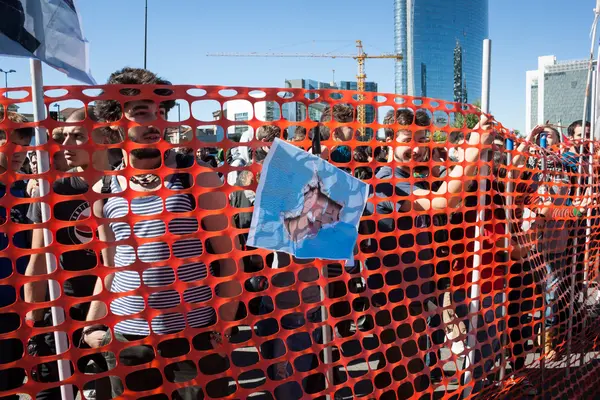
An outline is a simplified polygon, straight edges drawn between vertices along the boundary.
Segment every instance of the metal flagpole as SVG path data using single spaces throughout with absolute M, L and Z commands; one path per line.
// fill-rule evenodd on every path
M 326 388 L 329 388 L 333 383 L 333 371 L 332 367 L 333 353 L 331 347 L 324 347 L 323 360 L 324 364 L 329 366 L 326 373 Z M 316 157 L 321 157 L 321 145 L 319 128 L 321 124 L 318 122 L 313 131 L 312 146 L 312 152 Z M 327 328 L 327 324 L 322 325 L 323 344 L 326 346 L 333 340 Z M 322 322 L 328 321 L 328 313 L 324 305 L 320 305 L 321 313 L 321 318 Z M 323 299 L 327 296 L 329 287 L 327 283 L 323 291 Z M 325 399 L 330 400 L 331 396 L 327 394 Z M 329 279 L 329 276 L 325 277 Z
M 588 169 L 587 183 L 586 187 L 591 189 L 590 197 L 584 197 L 584 200 L 589 200 L 593 194 L 594 174 L 593 160 L 596 147 L 594 141 L 594 131 L 596 123 L 596 107 L 597 75 L 594 71 L 592 75 L 591 92 L 590 125 L 590 133 L 588 138 L 589 142 Z M 587 302 L 589 283 L 589 263 L 592 256 L 590 249 L 591 245 L 592 227 L 592 207 L 588 206 L 586 214 L 586 237 L 585 254 L 586 254 L 583 273 L 583 288 L 582 292 L 583 296 L 582 303 L 586 307 Z M 583 329 L 585 332 L 587 318 L 583 318 Z M 598 65 L 596 62 L 595 68 L 597 71 Z
M 32 86 L 32 97 L 34 119 L 37 123 L 46 117 L 45 112 L 42 67 L 41 60 L 30 58 L 30 70 Z M 32 7 L 28 9 L 33 17 L 35 34 L 37 38 L 45 38 L 44 17 L 40 2 L 32 2 Z M 56 354 L 64 354 L 68 349 L 68 341 L 66 333 L 55 330 L 54 334 Z M 64 358 L 57 361 L 59 378 L 61 382 L 71 376 L 70 362 Z M 53 326 L 57 327 L 64 323 L 65 319 L 64 309 L 57 307 L 51 307 L 51 313 Z M 49 155 L 47 151 L 36 150 L 40 171 L 49 172 Z M 48 284 L 48 291 L 50 302 L 59 298 L 61 289 L 57 281 L 49 279 Z M 48 135 L 46 129 L 42 127 L 35 127 L 35 141 L 38 146 L 46 143 Z M 60 386 L 62 400 L 74 400 L 73 388 L 70 384 Z M 46 253 L 46 270 L 49 275 L 56 270 L 57 266 L 53 255 Z M 38 184 L 41 198 L 49 193 L 49 183 L 40 177 Z M 48 221 L 50 214 L 49 204 L 42 202 L 41 207 L 42 221 Z M 52 233 L 47 229 L 43 229 L 44 248 L 52 244 Z
M 568 319 L 568 328 L 567 333 L 568 337 L 567 346 L 567 364 L 566 375 L 569 376 L 570 372 L 570 359 L 572 347 L 572 339 L 573 319 L 575 296 L 575 291 L 577 271 L 577 251 L 579 244 L 579 224 L 576 222 L 575 231 L 574 252 L 572 265 L 569 310 Z M 591 92 L 592 74 L 596 43 L 597 25 L 600 18 L 600 0 L 597 0 L 595 9 L 594 10 L 595 16 L 591 32 L 592 40 L 590 52 L 588 71 L 586 79 L 586 88 L 584 100 L 582 123 L 583 140 L 587 139 L 585 135 L 590 92 Z M 582 140 L 579 150 L 578 174 L 577 197 L 581 196 L 582 192 L 581 188 L 583 179 L 584 143 Z M 589 246 L 589 233 L 585 239 L 585 245 L 586 251 Z M 584 272 L 586 268 L 585 261 L 587 258 L 587 250 L 584 254 Z M 587 221 L 589 221 L 591 208 L 588 207 Z M 586 234 L 588 233 L 586 228 Z
M 482 240 L 481 238 L 482 226 L 485 220 L 485 209 L 480 209 L 478 213 L 475 229 L 475 234 L 472 276 L 469 296 L 471 300 L 469 310 L 471 317 L 468 330 L 467 339 L 467 345 L 469 349 L 469 353 L 465 365 L 465 384 L 472 380 L 472 371 L 468 370 L 475 364 L 477 338 L 476 337 L 480 304 L 479 298 L 480 296 L 480 289 L 479 285 L 480 275 Z M 491 58 L 491 40 L 486 38 L 483 42 L 482 100 L 481 111 L 484 114 L 489 114 L 490 86 Z M 487 186 L 488 179 L 481 177 L 479 184 L 479 193 L 478 208 L 481 208 L 485 203 L 487 195 L 485 189 Z M 488 156 L 486 151 L 482 149 L 480 156 L 483 162 L 489 161 Z M 471 394 L 471 386 L 465 390 L 466 397 Z M 477 171 L 480 176 L 483 168 Z M 483 135 L 480 135 L 480 145 L 482 140 Z
M 45 118 L 45 109 L 43 95 L 43 89 L 42 66 L 41 61 L 34 59 L 30 59 L 30 68 L 32 84 L 32 96 L 34 121 L 39 122 Z M 54 335 L 56 351 L 57 354 L 64 354 L 69 348 L 66 333 L 54 330 Z M 62 359 L 57 361 L 60 382 L 71 376 L 70 364 L 68 360 Z M 55 327 L 59 326 L 64 323 L 65 319 L 64 311 L 61 307 L 51 307 L 52 322 Z M 36 150 L 40 168 L 39 172 L 49 172 L 49 155 L 47 151 Z M 57 281 L 49 279 L 48 285 L 50 302 L 56 300 L 60 295 L 60 287 Z M 35 132 L 35 141 L 37 146 L 47 143 L 47 130 L 43 127 L 36 127 Z M 61 396 L 63 400 L 73 400 L 73 390 L 72 385 L 60 385 Z M 56 270 L 56 263 L 54 257 L 50 254 L 46 252 L 46 268 L 49 275 Z M 43 197 L 49 193 L 49 182 L 39 177 L 40 197 Z M 42 202 L 41 207 L 42 221 L 48 221 L 50 214 L 49 204 Z M 52 233 L 47 229 L 43 229 L 44 246 L 46 247 L 52 243 Z
M 591 121 L 590 135 L 592 140 L 596 141 L 600 140 L 600 121 L 596 120 L 600 117 L 600 90 L 598 90 L 598 84 L 600 81 L 600 46 L 597 54 L 594 89 L 592 95 L 596 99 L 594 104 L 593 117 Z M 594 186 L 598 185 L 593 174 L 594 169 L 593 162 L 594 152 L 590 152 L 590 175 L 592 178 L 592 183 Z M 593 270 L 598 271 L 600 267 L 600 255 L 596 253 Z M 587 218 L 590 222 L 591 225 L 591 219 Z M 594 187 L 593 188 L 593 192 L 595 192 Z
M 548 289 L 548 274 L 542 273 L 545 278 L 541 279 L 543 292 L 542 299 L 542 303 L 543 305 L 541 318 L 542 322 L 541 329 L 542 333 L 541 338 L 541 344 L 543 357 L 541 357 L 540 364 L 542 383 L 542 395 L 544 394 L 545 388 L 545 377 L 546 359 L 547 355 L 545 352 L 547 347 L 546 342 L 547 331 L 546 328 L 546 310 L 549 305 L 546 296 L 546 292 Z M 543 150 L 541 156 L 541 173 L 540 184 L 544 185 L 547 179 L 547 158 L 546 160 L 547 137 L 545 133 L 540 133 L 540 146 Z M 540 252 L 542 262 L 542 271 L 544 268 L 549 259 L 545 255 L 547 250 L 543 247 Z M 539 240 L 539 233 L 537 224 L 536 223 L 535 232 L 535 236 L 536 240 Z M 551 303 L 549 307 L 553 307 Z
M 600 72 L 600 49 L 599 47 L 595 64 L 595 70 L 592 76 L 591 106 L 590 127 L 590 148 L 588 164 L 588 185 L 591 189 L 593 195 L 595 191 L 594 186 L 596 185 L 594 173 L 594 154 L 596 151 L 595 141 L 599 139 L 598 130 L 600 127 L 597 120 L 599 114 L 598 110 L 599 104 L 598 93 L 598 80 Z M 588 272 L 591 268 L 588 266 L 590 259 L 590 255 L 592 219 L 592 207 L 587 207 L 586 234 L 586 253 L 588 257 L 585 264 L 583 279 L 584 283 L 582 294 L 583 294 L 583 305 L 587 307 L 589 284 L 589 276 Z M 596 253 L 594 262 L 593 271 L 597 271 L 599 266 L 600 257 Z M 583 330 L 585 331 L 587 324 L 587 318 L 583 319 Z M 597 6 L 596 10 L 599 11 Z
M 147 67 L 147 38 L 148 28 L 147 30 L 148 24 L 148 0 L 145 0 L 145 23 L 144 28 L 145 26 L 144 39 L 144 69 L 148 68 Z
M 508 154 L 506 162 L 507 168 L 507 178 L 508 178 L 505 190 L 506 209 L 505 210 L 504 216 L 506 220 L 505 227 L 505 233 L 507 236 L 504 241 L 504 247 L 507 253 L 507 266 L 510 265 L 511 257 L 511 253 L 510 249 L 511 243 L 511 239 L 510 241 L 512 227 L 511 226 L 510 219 L 512 215 L 512 199 L 513 183 L 510 175 L 514 146 L 514 141 L 510 138 L 505 140 L 506 153 Z M 498 378 L 500 382 L 505 378 L 506 361 L 506 357 L 503 345 L 504 338 L 509 337 L 505 334 L 502 334 L 500 338 L 501 355 L 499 376 Z M 507 308 L 502 306 L 502 317 L 506 317 Z M 505 303 L 507 298 L 503 289 L 502 298 L 502 302 Z

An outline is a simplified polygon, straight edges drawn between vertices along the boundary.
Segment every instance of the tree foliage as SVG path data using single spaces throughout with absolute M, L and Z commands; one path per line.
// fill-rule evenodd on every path
M 466 127 L 471 130 L 479 121 L 479 115 L 470 113 L 465 115 L 461 113 L 454 113 L 454 119 L 453 126 L 456 128 L 461 128 L 465 127 L 465 119 L 466 121 Z M 473 104 L 475 107 L 480 108 L 480 101 L 475 101 Z
M 433 141 L 437 143 L 445 143 L 447 139 L 447 135 L 446 132 L 442 131 L 435 131 L 433 135 Z

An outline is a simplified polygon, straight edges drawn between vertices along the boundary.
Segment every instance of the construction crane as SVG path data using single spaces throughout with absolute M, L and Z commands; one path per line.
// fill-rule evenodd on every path
M 365 53 L 361 40 L 356 40 L 357 54 L 330 54 L 308 53 L 259 53 L 255 52 L 249 53 L 208 53 L 207 56 L 230 57 L 273 57 L 308 58 L 351 58 L 356 60 L 358 64 L 357 84 L 358 100 L 361 101 L 365 98 L 361 93 L 365 91 L 365 83 L 366 79 L 365 66 L 365 59 L 394 59 L 399 61 L 403 59 L 402 54 L 396 54 L 388 53 L 376 55 L 370 55 Z M 364 106 L 359 106 L 357 112 L 357 119 L 359 123 L 364 124 L 366 119 L 366 111 Z M 360 128 L 361 135 L 364 135 L 364 129 Z

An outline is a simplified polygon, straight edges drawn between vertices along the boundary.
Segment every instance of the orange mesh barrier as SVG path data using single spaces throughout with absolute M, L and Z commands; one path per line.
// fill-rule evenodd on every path
M 125 86 L 46 88 L 44 100 L 49 116 L 39 123 L 20 122 L 11 117 L 11 105 L 32 101 L 29 88 L 20 88 L 23 98 L 1 97 L 4 139 L 0 161 L 3 188 L 0 266 L 0 398 L 14 394 L 57 394 L 59 385 L 79 391 L 86 398 L 272 398 L 283 399 L 310 398 L 452 399 L 467 398 L 594 398 L 599 395 L 598 346 L 598 206 L 595 143 L 559 143 L 548 135 L 548 149 L 515 137 L 493 118 L 474 128 L 481 115 L 474 107 L 423 98 L 345 91 L 147 85 L 132 89 Z M 253 198 L 264 157 L 275 135 L 308 150 L 315 132 L 320 133 L 322 156 L 373 186 L 360 226 L 353 267 L 341 262 L 299 259 L 245 246 Z M 50 170 L 17 171 L 29 149 L 51 160 Z M 36 199 L 43 187 L 31 183 L 35 198 L 23 197 L 24 181 L 36 177 L 50 184 L 47 195 Z M 27 128 L 40 126 L 49 143 L 27 147 Z M 56 330 L 68 336 L 68 349 L 57 356 L 53 334 Z M 159 104 L 172 109 L 174 99 L 180 103 L 168 121 L 160 115 Z M 47 282 L 59 283 L 61 296 L 50 301 Z M 59 327 L 52 327 L 51 306 L 66 317 Z M 60 380 L 56 360 L 64 360 L 68 377 Z M 94 294 L 97 277 L 112 286 Z M 356 121 L 357 107 L 365 107 L 367 121 Z M 77 105 L 86 108 L 85 116 L 68 109 Z M 49 275 L 46 259 L 58 265 Z M 505 147 L 505 139 L 514 140 L 514 151 Z M 51 242 L 42 241 L 42 229 L 50 234 Z M 173 122 L 175 111 L 183 112 L 182 120 Z M 85 321 L 91 303 L 93 322 Z

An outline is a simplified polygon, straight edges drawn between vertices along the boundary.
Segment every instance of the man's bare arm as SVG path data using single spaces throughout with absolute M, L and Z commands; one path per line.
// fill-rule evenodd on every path
M 467 146 L 463 153 L 463 161 L 455 164 L 448 174 L 448 178 L 455 178 L 442 183 L 436 192 L 432 192 L 428 190 L 420 189 L 415 190 L 413 194 L 418 197 L 414 202 L 415 210 L 427 210 L 431 207 L 437 209 L 454 208 L 460 203 L 462 199 L 458 194 L 462 193 L 465 189 L 464 185 L 468 185 L 471 181 L 462 179 L 465 177 L 472 177 L 476 175 L 478 170 L 477 164 L 481 156 L 481 150 L 477 147 L 480 143 L 484 146 L 490 145 L 493 140 L 493 134 L 490 132 L 484 132 L 481 134 L 477 132 L 471 132 L 470 136 L 467 142 Z M 491 127 L 486 123 L 488 119 L 482 118 L 482 129 L 487 130 Z M 433 195 L 431 199 L 426 197 L 431 194 Z M 449 199 L 445 198 L 447 194 L 450 194 Z M 464 162 L 465 165 L 460 165 Z
M 26 302 L 31 303 L 45 302 L 47 293 L 48 281 L 46 280 L 39 281 L 28 283 L 24 285 L 24 298 Z M 46 253 L 35 253 L 30 256 L 30 259 L 25 272 L 25 276 L 38 276 L 47 274 L 46 259 Z M 34 229 L 32 237 L 32 249 L 39 249 L 45 247 L 44 238 L 44 233 L 43 229 Z M 26 317 L 37 321 L 43 317 L 43 309 L 36 309 Z
M 86 321 L 94 321 L 105 316 L 108 313 L 106 305 L 103 301 L 97 300 L 91 302 Z M 114 234 L 108 224 L 103 224 L 98 227 L 98 235 L 100 240 L 104 243 L 114 243 L 115 239 Z M 104 280 L 104 287 L 103 284 L 102 279 L 97 279 L 94 289 L 93 295 L 101 294 L 105 286 L 109 291 L 115 274 L 108 274 Z M 102 249 L 102 258 L 105 266 L 114 266 L 115 247 L 107 245 L 106 247 Z M 94 215 L 101 217 L 103 216 L 103 202 L 99 201 L 94 204 Z
M 525 154 L 529 149 L 532 140 L 540 133 L 544 131 L 544 127 L 537 125 L 528 135 L 525 141 L 520 144 L 517 149 L 517 153 L 512 160 L 512 164 L 515 168 L 511 174 L 513 178 L 519 175 L 520 172 L 517 168 L 523 167 L 525 164 L 526 158 Z
M 227 254 L 232 248 L 239 247 L 239 242 L 237 237 L 231 238 L 227 236 L 219 236 L 208 239 L 213 250 L 217 254 Z M 199 197 L 198 206 L 204 209 L 215 209 L 215 204 L 222 203 L 222 197 L 220 193 L 215 192 L 205 194 Z M 207 230 L 218 230 L 223 226 L 227 226 L 227 217 L 224 215 L 219 215 L 205 220 L 203 228 Z M 235 320 L 235 315 L 240 303 L 239 300 L 231 300 L 230 305 L 222 308 L 223 312 L 223 319 L 231 321 Z M 223 184 L 217 173 L 202 174 L 203 182 L 203 186 L 208 187 L 218 187 Z M 232 298 L 238 293 L 235 289 L 235 285 L 229 285 L 225 284 L 220 286 L 220 290 L 219 297 L 226 298 Z M 225 261 L 220 261 L 220 267 L 222 271 L 226 270 Z

